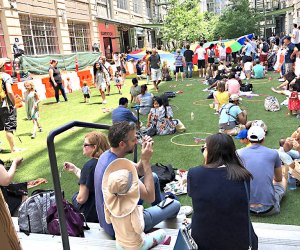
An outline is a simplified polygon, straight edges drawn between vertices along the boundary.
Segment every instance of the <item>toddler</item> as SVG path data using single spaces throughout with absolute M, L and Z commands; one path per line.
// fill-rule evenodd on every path
M 69 91 L 67 92 L 72 93 L 72 84 L 70 80 L 70 77 L 67 77 L 65 82 L 64 80 L 64 87 Z
M 87 82 L 85 81 L 83 81 L 82 93 L 83 93 L 84 98 L 84 102 L 85 104 L 87 100 L 88 102 L 89 104 L 90 102 L 90 96 L 91 92 L 89 86 L 87 86 Z
M 297 115 L 300 109 L 300 102 L 299 97 L 295 83 L 290 85 L 291 92 L 289 96 L 288 103 L 289 115 L 292 115 L 294 110 L 295 112 L 296 110 Z M 298 119 L 298 116 L 297 117 Z
M 163 103 L 159 104 L 159 99 L 161 98 L 153 98 L 153 108 L 151 108 L 150 113 L 148 115 L 147 127 L 156 127 L 158 116 L 158 111 L 159 113 L 158 109 L 162 104 Z
M 122 78 L 120 73 L 118 72 L 116 72 L 115 75 L 114 79 L 115 85 L 118 89 L 120 95 L 121 93 L 122 95 L 121 90 L 123 83 L 123 78 Z

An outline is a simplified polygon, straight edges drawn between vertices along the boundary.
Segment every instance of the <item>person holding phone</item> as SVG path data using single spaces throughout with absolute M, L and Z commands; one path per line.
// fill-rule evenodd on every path
M 253 250 L 258 248 L 258 240 L 251 223 L 249 213 L 249 199 L 250 181 L 252 177 L 251 173 L 244 167 L 237 155 L 235 145 L 232 138 L 228 135 L 219 133 L 206 137 L 206 142 L 202 148 L 204 160 L 203 166 L 194 167 L 189 170 L 187 180 L 187 191 L 192 200 L 194 212 L 192 218 L 192 236 L 197 244 L 199 249 L 221 249 L 225 250 L 240 249 L 247 249 L 251 246 Z
M 84 139 L 83 146 L 83 155 L 92 158 L 85 163 L 82 169 L 76 167 L 73 163 L 69 162 L 64 162 L 64 170 L 73 173 L 79 180 L 79 191 L 75 193 L 72 198 L 72 203 L 79 212 L 83 213 L 85 217 L 88 222 L 98 222 L 98 219 L 96 211 L 95 203 L 94 180 L 94 173 L 97 162 L 101 154 L 109 148 L 109 144 L 105 135 L 99 132 L 91 132 L 86 134 Z
M 153 139 L 149 136 L 144 136 L 142 141 L 141 152 L 141 159 L 135 166 L 139 176 L 143 177 L 138 180 L 138 184 L 140 196 L 140 204 L 144 201 L 153 205 L 143 210 L 143 217 L 145 226 L 144 228 L 144 232 L 148 232 L 157 224 L 166 219 L 176 217 L 180 209 L 180 203 L 176 200 L 163 209 L 157 206 L 163 199 L 163 197 L 160 191 L 160 187 L 159 180 L 156 174 L 152 172 L 150 161 L 153 153 Z M 137 143 L 136 130 L 136 126 L 134 122 L 121 122 L 115 123 L 109 128 L 108 137 L 111 148 L 102 154 L 99 159 L 95 171 L 95 186 L 96 208 L 100 225 L 104 230 L 107 233 L 113 238 L 115 237 L 115 228 L 105 220 L 105 213 L 103 205 L 104 201 L 103 194 L 103 189 L 107 188 L 103 182 L 103 176 L 110 163 L 119 158 L 123 158 L 128 154 L 133 153 Z M 122 228 L 124 225 L 120 225 Z

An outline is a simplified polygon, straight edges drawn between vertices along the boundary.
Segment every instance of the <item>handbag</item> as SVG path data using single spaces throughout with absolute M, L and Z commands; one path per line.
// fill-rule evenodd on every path
M 189 224 L 180 228 L 178 234 L 174 248 L 174 250 L 191 250 L 198 249 L 198 247 L 191 235 L 191 224 Z
M 27 182 L 23 182 L 19 183 L 12 183 L 7 186 L 1 186 L 1 189 L 5 200 L 8 205 L 11 215 L 14 215 L 15 211 L 16 212 L 20 205 L 21 205 L 23 196 L 24 196 L 28 195 L 27 184 Z

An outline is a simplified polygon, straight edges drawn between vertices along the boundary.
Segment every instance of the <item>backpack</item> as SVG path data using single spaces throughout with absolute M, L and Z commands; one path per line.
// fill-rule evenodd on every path
M 6 96 L 6 91 L 3 80 L 2 79 L 2 73 L 0 73 L 0 101 L 3 102 L 5 100 Z
M 175 180 L 176 175 L 174 170 L 176 170 L 177 169 L 173 168 L 171 164 L 167 165 L 164 165 L 160 163 L 156 163 L 156 164 L 151 166 L 152 172 L 156 173 L 159 179 L 161 191 L 166 185 L 166 184 L 174 180 Z
M 269 96 L 265 98 L 264 102 L 264 106 L 266 111 L 270 111 L 273 112 L 278 111 L 280 110 L 280 106 L 279 102 L 277 98 L 273 96 Z
M 84 237 L 84 229 L 89 229 L 89 228 L 85 222 L 85 218 L 83 214 L 78 212 L 74 207 L 74 206 L 67 201 L 63 199 L 63 203 L 65 215 L 67 231 L 69 236 L 80 237 Z M 60 229 L 58 215 L 57 208 L 56 204 L 54 204 L 48 209 L 47 214 L 47 227 L 49 234 L 56 235 L 60 235 Z M 84 223 L 86 224 L 84 227 Z
M 252 120 L 251 127 L 254 126 L 259 126 L 263 128 L 266 134 L 268 130 L 266 123 L 261 120 L 254 120 L 253 122 Z
M 267 42 L 263 42 L 263 44 L 262 51 L 266 53 L 268 52 L 270 48 Z
M 209 55 L 209 57 L 215 57 L 215 50 L 213 49 L 211 49 Z
M 39 233 L 46 234 L 48 233 L 47 226 L 47 211 L 55 202 L 55 198 L 54 191 L 50 190 L 37 190 L 32 193 L 32 196 L 27 199 L 24 203 L 22 203 L 19 209 L 19 214 L 18 221 L 19 227 L 21 232 L 30 233 Z
M 240 87 L 240 91 L 245 92 L 247 92 L 252 91 L 253 87 L 254 86 L 250 83 L 245 83 L 247 84 L 242 84 Z

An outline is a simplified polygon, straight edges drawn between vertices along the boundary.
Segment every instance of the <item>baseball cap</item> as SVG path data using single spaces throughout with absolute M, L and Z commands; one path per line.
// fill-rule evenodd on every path
M 239 97 L 240 96 L 236 94 L 232 94 L 229 99 L 231 101 L 240 101 L 243 99 Z
M 258 126 L 253 126 L 248 130 L 248 134 L 247 138 L 252 142 L 257 142 L 263 140 L 265 137 L 265 132 L 262 127 Z
M 237 139 L 246 139 L 248 135 L 248 130 L 246 129 L 242 130 L 237 134 L 238 135 L 234 137 Z

